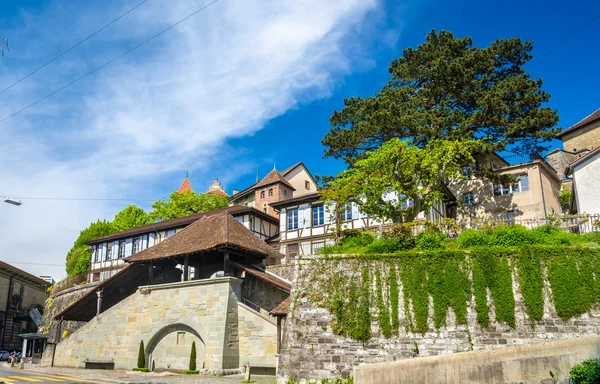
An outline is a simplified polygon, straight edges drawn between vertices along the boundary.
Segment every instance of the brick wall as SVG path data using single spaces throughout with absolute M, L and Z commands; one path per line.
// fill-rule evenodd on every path
M 293 194 L 292 189 L 288 187 L 281 183 L 275 183 L 255 190 L 255 201 L 256 203 L 255 208 L 261 211 L 261 212 L 265 212 L 270 215 L 279 218 L 279 213 L 272 208 L 269 204 L 292 198 Z M 272 194 L 269 192 L 272 191 Z

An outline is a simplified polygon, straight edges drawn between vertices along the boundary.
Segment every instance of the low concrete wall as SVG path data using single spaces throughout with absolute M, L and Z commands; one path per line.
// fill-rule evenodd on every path
M 600 356 L 600 336 L 589 336 L 566 340 L 560 340 L 527 345 L 511 346 L 493 350 L 458 353 L 450 355 L 425 357 L 391 362 L 362 365 L 354 368 L 354 379 L 357 384 L 417 383 L 422 384 L 463 383 L 461 384 L 478 383 L 530 384 L 537 383 L 568 383 L 569 370 L 575 365 L 588 358 Z M 551 371 L 555 375 L 554 382 L 550 375 Z

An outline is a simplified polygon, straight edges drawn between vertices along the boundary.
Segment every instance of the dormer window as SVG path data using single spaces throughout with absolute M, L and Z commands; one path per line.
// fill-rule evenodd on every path
M 272 197 L 273 195 L 273 188 L 270 188 L 269 191 L 269 197 Z
M 283 195 L 286 196 L 287 196 L 287 189 L 283 189 Z

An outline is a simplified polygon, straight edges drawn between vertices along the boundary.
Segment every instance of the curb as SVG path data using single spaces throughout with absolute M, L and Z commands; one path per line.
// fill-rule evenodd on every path
M 107 382 L 121 384 L 140 384 L 138 383 L 131 383 L 118 380 L 110 379 L 92 379 L 82 378 L 75 375 L 64 375 L 58 374 L 54 372 L 50 372 L 43 370 L 34 370 L 26 368 L 21 369 L 17 368 L 15 368 L 21 371 L 26 371 L 32 373 L 40 373 L 49 375 L 54 376 L 70 376 L 74 378 L 78 379 L 84 382 L 87 381 L 94 381 Z M 4 384 L 4 382 L 0 382 L 0 384 Z

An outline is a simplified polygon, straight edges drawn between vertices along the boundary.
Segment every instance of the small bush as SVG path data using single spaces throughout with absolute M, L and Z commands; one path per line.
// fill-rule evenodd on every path
M 600 383 L 600 360 L 596 358 L 592 358 L 586 360 L 572 368 L 570 372 L 570 377 L 572 384 L 587 384 Z
M 196 369 L 196 348 L 195 341 L 192 342 L 190 357 L 189 364 L 189 371 L 193 371 L 197 372 Z
M 420 234 L 417 238 L 416 243 L 416 247 L 421 250 L 436 250 L 442 248 L 445 240 L 446 240 L 446 236 L 440 232 L 425 232 Z
M 406 224 L 398 224 L 393 226 L 389 229 L 383 232 L 382 237 L 384 239 L 394 239 L 399 240 L 402 244 L 402 249 L 408 250 L 414 248 L 415 244 L 415 237 L 412 230 L 413 226 Z
M 511 247 L 529 244 L 536 244 L 536 237 L 533 232 L 522 226 L 518 225 L 510 225 L 512 226 L 501 227 L 492 231 L 490 235 L 490 241 L 493 246 Z
M 199 371 L 197 370 L 184 370 L 184 374 L 199 374 Z
M 472 229 L 467 229 L 458 236 L 456 240 L 460 247 L 461 248 L 465 249 L 473 247 L 486 246 L 490 246 L 490 241 L 489 236 L 487 232 L 479 231 Z
M 402 250 L 406 249 L 406 244 L 402 242 L 402 240 L 394 238 L 380 238 L 382 239 L 377 239 L 367 246 L 364 253 L 371 254 L 380 254 L 393 253 Z
M 143 339 L 140 343 L 138 354 L 137 368 L 145 368 L 145 355 Z
M 143 372 L 148 372 L 150 371 L 149 368 L 140 368 L 139 367 L 131 369 L 134 371 Z

